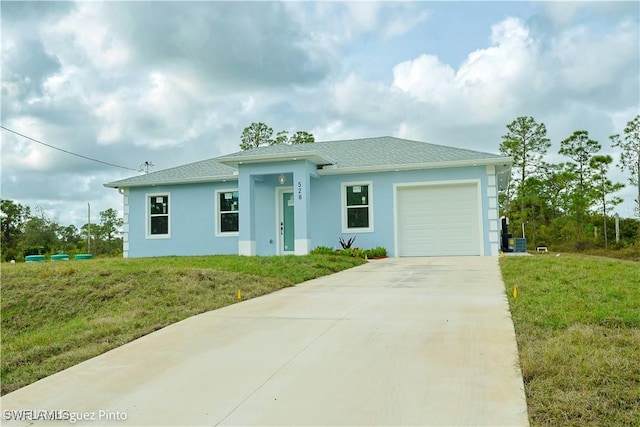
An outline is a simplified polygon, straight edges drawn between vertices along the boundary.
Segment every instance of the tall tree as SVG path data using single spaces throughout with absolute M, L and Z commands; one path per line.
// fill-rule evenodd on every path
M 68 226 L 60 228 L 58 233 L 60 241 L 62 245 L 62 250 L 70 250 L 75 249 L 80 241 L 80 236 L 77 228 L 73 225 L 68 225 Z
M 31 214 L 30 208 L 3 198 L 0 202 L 0 223 L 1 235 L 0 240 L 2 256 L 7 260 L 15 259 L 18 253 L 19 245 L 20 240 L 24 232 L 24 226 Z
M 288 131 L 284 130 L 281 130 L 283 131 L 279 131 L 276 135 L 276 138 L 271 141 L 270 144 L 271 145 L 284 144 L 288 143 L 289 139 L 288 135 Z
M 537 167 L 542 164 L 542 159 L 551 145 L 550 141 L 546 136 L 546 129 L 545 125 L 541 123 L 537 123 L 533 117 L 519 116 L 513 122 L 507 125 L 508 133 L 502 136 L 502 141 L 499 149 L 501 154 L 509 156 L 513 158 L 514 171 L 516 175 L 514 179 L 518 193 L 521 199 L 521 212 L 524 212 L 525 206 L 523 190 L 524 190 L 524 184 L 528 176 L 535 173 Z
M 296 131 L 289 141 L 292 144 L 296 144 L 311 143 L 315 142 L 315 138 L 314 135 L 306 131 Z
M 601 149 L 600 143 L 589 138 L 588 130 L 580 130 L 574 132 L 571 136 L 561 142 L 561 146 L 559 153 L 566 156 L 574 161 L 568 165 L 575 170 L 579 184 L 582 189 L 586 188 L 587 182 L 591 176 L 590 163 L 591 157 Z
M 100 212 L 100 224 L 98 227 L 98 236 L 105 244 L 104 252 L 113 253 L 115 249 L 114 242 L 115 237 L 121 233 L 121 228 L 123 224 L 123 219 L 118 217 L 118 212 L 110 207 L 109 209 Z
M 609 166 L 613 160 L 611 156 L 607 155 L 596 155 L 591 158 L 590 163 L 590 168 L 595 171 L 592 178 L 594 183 L 593 189 L 595 198 L 600 207 L 603 218 L 603 229 L 605 249 L 608 249 L 607 228 L 607 214 L 609 208 L 621 203 L 623 199 L 610 196 L 624 187 L 622 183 L 612 183 L 607 177 Z
M 30 216 L 28 220 L 25 222 L 23 235 L 21 239 L 21 244 L 25 252 L 50 252 L 58 248 L 59 243 L 58 234 L 60 226 L 55 222 L 41 208 L 36 207 L 36 213 Z
M 240 147 L 243 151 L 259 147 L 265 145 L 272 145 L 274 140 L 272 139 L 273 129 L 260 121 L 259 123 L 254 123 L 244 128 L 241 137 L 241 142 Z
M 628 122 L 624 130 L 624 136 L 622 139 L 619 134 L 610 137 L 614 147 L 618 147 L 621 151 L 620 156 L 619 166 L 621 170 L 627 170 L 630 174 L 629 180 L 632 185 L 636 186 L 637 190 L 637 197 L 635 201 L 635 208 L 636 214 L 640 219 L 640 114 L 632 120 Z
M 571 183 L 574 179 L 574 175 L 568 169 L 565 164 L 549 164 L 545 163 L 541 168 L 544 184 L 546 189 L 544 197 L 545 197 L 550 206 L 550 220 L 553 221 L 558 214 L 566 214 L 569 209 L 567 200 L 571 187 Z
M 571 208 L 576 220 L 578 239 L 582 239 L 583 237 L 585 219 L 589 208 L 593 202 L 593 195 L 591 178 L 594 171 L 590 167 L 590 163 L 592 156 L 601 149 L 600 143 L 589 138 L 588 131 L 582 130 L 574 132 L 571 136 L 561 142 L 561 146 L 559 153 L 568 157 L 572 162 L 567 162 L 568 171 L 574 175 L 576 180 L 571 196 Z
M 285 130 L 279 131 L 273 139 L 273 129 L 265 124 L 261 122 L 259 123 L 253 123 L 244 129 L 241 138 L 240 148 L 244 151 L 250 149 L 268 145 L 289 144 L 297 144 L 314 142 L 315 138 L 312 134 L 306 131 L 296 131 L 293 136 L 289 137 L 289 132 Z

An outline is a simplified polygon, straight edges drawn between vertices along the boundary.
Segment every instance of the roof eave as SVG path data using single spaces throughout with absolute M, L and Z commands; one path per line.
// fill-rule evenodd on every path
M 246 164 L 265 163 L 279 161 L 304 160 L 308 160 L 317 165 L 322 164 L 327 164 L 332 163 L 330 160 L 324 157 L 316 151 L 299 151 L 301 152 L 274 153 L 255 155 L 247 155 L 231 156 L 227 157 L 223 156 L 215 159 L 220 163 L 236 167 L 240 164 Z
M 499 165 L 510 168 L 513 158 L 505 157 L 500 158 L 464 160 L 460 161 L 436 162 L 417 163 L 393 165 L 366 166 L 350 167 L 326 167 L 318 170 L 318 175 L 334 175 L 354 173 L 367 173 L 388 172 L 414 170 L 443 168 L 464 167 Z
M 120 188 L 149 187 L 164 185 L 175 185 L 200 183 L 235 181 L 239 180 L 237 175 L 225 175 L 227 176 L 204 177 L 168 180 L 161 180 L 150 182 L 139 182 L 133 183 L 119 182 L 119 181 L 103 184 L 104 187 L 117 189 Z

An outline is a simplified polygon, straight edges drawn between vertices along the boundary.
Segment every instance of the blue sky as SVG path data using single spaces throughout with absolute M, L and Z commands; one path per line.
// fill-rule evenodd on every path
M 320 140 L 389 135 L 496 153 L 507 124 L 522 114 L 546 124 L 553 145 L 546 160 L 559 163 L 559 142 L 582 128 L 603 145 L 603 152 L 617 158 L 607 136 L 621 132 L 627 122 L 640 113 L 639 3 L 635 2 L 285 2 L 134 2 L 1 2 L 2 17 L 2 125 L 61 148 L 134 169 L 150 160 L 157 170 L 237 151 L 241 129 L 253 122 L 265 122 L 275 130 L 309 130 Z M 121 195 L 101 185 L 136 173 L 68 156 L 2 131 L 2 197 L 44 209 L 62 224 L 86 222 L 86 203 L 91 201 L 93 213 L 110 207 L 121 209 Z M 632 216 L 633 189 L 629 186 L 619 194 L 628 200 L 616 210 L 623 216 Z M 626 175 L 612 168 L 610 178 L 626 183 Z

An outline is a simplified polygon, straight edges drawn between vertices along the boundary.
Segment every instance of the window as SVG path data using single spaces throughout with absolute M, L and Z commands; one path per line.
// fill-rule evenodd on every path
M 344 201 L 343 218 L 343 232 L 366 232 L 373 231 L 372 205 L 371 194 L 371 183 L 346 184 L 343 184 Z
M 239 228 L 239 223 L 238 219 L 239 215 L 238 200 L 238 191 L 236 190 L 217 191 L 218 221 L 217 234 L 233 235 L 237 235 Z
M 147 196 L 147 210 L 148 214 L 147 219 L 147 238 L 165 238 L 170 237 L 170 222 L 169 199 L 169 194 L 152 194 Z

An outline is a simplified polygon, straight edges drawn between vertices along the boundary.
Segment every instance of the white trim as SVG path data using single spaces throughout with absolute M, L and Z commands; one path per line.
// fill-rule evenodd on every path
M 160 185 L 190 184 L 197 183 L 223 182 L 232 181 L 238 181 L 237 171 L 234 175 L 188 178 L 182 178 L 141 181 L 129 183 L 125 181 L 131 179 L 135 179 L 136 177 L 104 184 L 102 185 L 107 188 L 117 188 L 148 187 Z
M 499 254 L 499 247 L 498 243 L 492 243 L 490 244 L 491 248 L 491 256 L 498 256 Z
M 394 244 L 394 256 L 399 257 L 399 246 L 398 237 L 399 233 L 398 214 L 398 206 L 397 195 L 399 189 L 410 187 L 439 186 L 472 184 L 476 184 L 477 194 L 477 199 L 479 238 L 479 252 L 481 256 L 486 254 L 485 248 L 484 217 L 482 207 L 483 203 L 482 200 L 481 183 L 480 179 L 466 179 L 462 180 L 430 181 L 423 182 L 401 183 L 394 183 L 393 188 Z
M 238 253 L 239 255 L 248 256 L 252 256 L 256 255 L 256 242 L 254 241 L 242 241 L 242 240 L 238 242 Z
M 311 241 L 310 239 L 295 239 L 295 255 L 308 255 L 310 251 Z
M 295 226 L 294 229 L 294 251 L 283 251 L 283 241 L 284 237 L 280 234 L 280 224 L 283 220 L 282 198 L 285 193 L 289 193 L 294 194 L 294 190 L 293 186 L 279 186 L 275 188 L 275 201 L 276 213 L 275 218 L 276 252 L 277 255 L 294 255 L 298 240 L 295 239 Z M 294 213 L 296 208 L 294 202 Z
M 302 151 L 282 153 L 252 154 L 227 155 L 216 158 L 219 163 L 236 166 L 239 164 L 265 163 L 281 161 L 287 161 L 308 160 L 316 164 L 326 164 L 331 162 L 317 151 L 308 151 Z
M 220 209 L 219 196 L 220 193 L 239 192 L 238 188 L 233 189 L 229 188 L 227 189 L 219 189 L 215 191 L 215 206 L 214 233 L 216 237 L 235 237 L 239 236 L 239 231 L 231 232 L 224 232 L 220 231 L 220 223 L 221 225 L 220 217 L 221 213 Z M 239 204 L 237 212 L 239 217 Z M 239 198 L 237 202 L 239 203 Z
M 129 246 L 129 190 L 130 189 L 126 188 L 121 191 L 123 195 L 123 250 L 123 258 L 128 258 Z
M 514 160 L 509 157 L 498 157 L 500 158 L 488 159 L 462 160 L 456 161 L 431 162 L 410 164 L 382 165 L 372 166 L 342 167 L 335 167 L 335 165 L 331 165 L 318 170 L 318 175 L 335 175 L 355 173 L 368 173 L 412 170 L 435 169 L 440 168 L 467 167 L 495 165 L 509 167 Z
M 159 193 L 145 193 L 145 239 L 167 239 L 171 238 L 171 219 L 173 210 L 171 194 L 170 192 L 163 192 Z M 168 234 L 156 234 L 152 235 L 150 232 L 151 221 L 150 206 L 149 202 L 151 197 L 167 197 L 168 208 L 168 212 L 167 216 L 168 220 Z
M 342 228 L 342 233 L 369 233 L 374 231 L 374 211 L 373 188 L 373 181 L 354 181 L 350 182 L 341 182 L 341 206 Z M 348 228 L 347 201 L 347 187 L 354 186 L 364 186 L 368 186 L 368 212 L 369 226 L 365 228 Z

